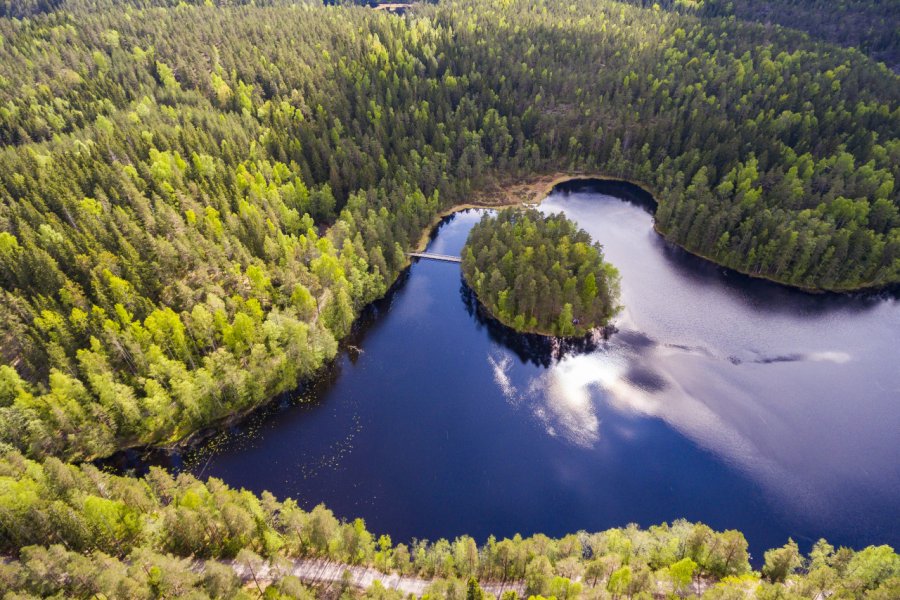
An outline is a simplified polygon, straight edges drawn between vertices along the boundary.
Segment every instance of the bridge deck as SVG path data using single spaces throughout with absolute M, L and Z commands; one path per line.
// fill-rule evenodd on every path
M 423 252 L 412 252 L 407 254 L 411 257 L 422 258 L 441 261 L 457 263 L 461 263 L 461 258 L 457 256 Z

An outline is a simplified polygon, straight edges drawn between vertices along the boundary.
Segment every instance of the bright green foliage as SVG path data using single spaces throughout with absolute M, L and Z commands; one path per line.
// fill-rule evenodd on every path
M 626 0 L 638 4 L 651 5 L 655 2 L 663 6 L 692 11 L 707 17 L 735 17 L 742 20 L 771 23 L 806 32 L 812 37 L 832 43 L 856 48 L 877 60 L 883 61 L 896 72 L 900 67 L 900 38 L 897 34 L 897 17 L 882 0 L 854 0 L 838 2 L 831 0 Z
M 142 479 L 105 474 L 89 464 L 74 466 L 52 458 L 36 463 L 15 452 L 6 452 L 0 459 L 0 552 L 12 559 L 0 564 L 0 588 L 44 596 L 89 597 L 100 592 L 110 597 L 142 598 L 184 595 L 188 589 L 198 589 L 210 597 L 228 597 L 238 583 L 231 568 L 217 560 L 231 559 L 258 574 L 268 562 L 274 597 L 307 597 L 303 587 L 281 570 L 289 559 L 322 558 L 351 565 L 372 565 L 383 571 L 438 579 L 426 592 L 430 598 L 479 597 L 486 582 L 521 582 L 528 594 L 560 598 L 597 597 L 605 598 L 644 597 L 667 585 L 682 594 L 692 577 L 722 581 L 707 592 L 710 599 L 745 598 L 747 590 L 759 589 L 758 598 L 813 597 L 824 588 L 842 598 L 890 599 L 900 580 L 900 558 L 889 546 L 870 547 L 858 552 L 818 542 L 805 562 L 809 570 L 790 574 L 801 558 L 793 544 L 766 553 L 765 575 L 774 581 L 757 586 L 760 574 L 750 571 L 745 538 L 737 531 L 716 532 L 704 525 L 681 521 L 643 529 L 634 526 L 554 539 L 539 535 L 498 540 L 492 537 L 479 549 L 470 537 L 394 545 L 386 535 L 376 539 L 361 520 L 342 522 L 322 505 L 306 512 L 293 501 L 231 488 L 215 478 L 203 483 L 187 473 L 175 478 L 155 467 Z M 207 560 L 203 578 L 187 560 Z M 371 588 L 370 597 L 395 597 L 383 588 Z M 776 581 L 784 573 L 787 582 Z
M 614 599 L 619 597 L 627 593 L 631 586 L 632 578 L 632 572 L 630 567 L 626 565 L 618 569 L 611 574 L 607 585 L 607 589 L 612 595 Z
M 900 282 L 900 77 L 856 50 L 823 44 L 795 31 L 747 22 L 761 15 L 880 57 L 896 56 L 896 25 L 884 3 L 799 0 L 772 2 L 697 0 L 622 3 L 610 0 L 568 2 L 455 0 L 417 7 L 406 16 L 292 0 L 8 0 L 0 2 L 0 441 L 32 457 L 91 458 L 133 445 L 169 443 L 292 388 L 330 361 L 360 308 L 384 293 L 406 263 L 405 253 L 439 211 L 467 199 L 470 193 L 540 172 L 598 172 L 642 183 L 658 198 L 657 229 L 670 240 L 740 271 L 803 287 L 842 290 Z M 446 577 L 443 596 L 466 594 L 465 578 L 531 580 L 542 593 L 574 594 L 573 576 L 606 594 L 642 597 L 653 591 L 653 575 L 689 557 L 700 575 L 727 579 L 710 594 L 755 593 L 761 597 L 898 597 L 897 555 L 886 546 L 855 552 L 819 545 L 807 565 L 790 546 L 767 555 L 766 582 L 753 588 L 743 535 L 680 522 L 646 531 L 629 528 L 584 536 L 593 557 L 568 539 L 489 540 L 479 554 L 469 539 L 407 545 L 375 542 L 359 523 L 341 523 L 323 507 L 305 512 L 293 504 L 154 471 L 143 480 L 116 478 L 52 459 L 32 464 L 13 451 L 0 462 L 0 545 L 13 562 L 0 564 L 0 588 L 34 596 L 117 597 L 241 597 L 233 577 L 212 567 L 202 579 L 178 557 L 234 557 L 244 548 L 261 556 L 321 556 L 362 564 L 378 559 L 387 569 Z M 518 300 L 544 297 L 503 275 L 523 254 L 508 247 L 491 258 L 497 272 L 482 269 L 491 300 L 519 328 L 537 328 L 540 310 Z M 540 270 L 560 287 L 549 328 L 565 334 L 590 303 L 610 292 L 609 272 L 557 278 L 553 262 Z M 303 596 L 295 581 L 283 580 L 269 595 Z
M 478 582 L 473 576 L 468 579 L 467 585 L 466 600 L 484 600 L 484 593 L 480 587 Z
M 244 583 L 229 566 L 208 561 L 201 572 L 192 560 L 141 549 L 134 550 L 123 559 L 98 551 L 85 555 L 67 549 L 60 544 L 46 546 L 30 546 L 22 549 L 19 561 L 0 566 L 0 588 L 8 592 L 7 597 L 101 598 L 127 598 L 135 600 L 150 600 L 170 597 L 250 599 L 259 596 L 244 594 Z M 316 596 L 293 577 L 275 579 L 269 589 L 284 595 L 272 595 L 267 588 L 266 598 L 287 598 L 311 600 Z M 12 596 L 13 591 L 23 595 Z
M 558 600 L 577 600 L 581 595 L 583 587 L 581 583 L 573 581 L 566 577 L 556 576 L 551 579 L 549 586 L 549 596 Z
M 581 335 L 595 327 L 605 325 L 618 310 L 619 277 L 615 267 L 603 261 L 602 246 L 592 242 L 590 236 L 561 214 L 546 216 L 533 209 L 525 211 L 507 209 L 494 216 L 487 215 L 471 229 L 463 254 L 462 270 L 467 282 L 487 309 L 502 322 L 519 330 L 563 336 Z
M 0 364 L 15 368 L 17 393 L 0 407 L 0 439 L 33 456 L 95 457 L 134 445 L 169 443 L 293 387 L 329 360 L 361 307 L 384 293 L 406 263 L 405 253 L 440 209 L 466 200 L 470 193 L 535 173 L 566 171 L 598 172 L 639 182 L 658 197 L 657 227 L 668 239 L 738 270 L 799 286 L 838 290 L 900 282 L 900 102 L 900 78 L 856 51 L 822 46 L 795 32 L 718 18 L 719 9 L 681 1 L 672 12 L 602 0 L 568 3 L 462 0 L 419 6 L 404 18 L 358 8 L 335 9 L 304 1 L 225 2 L 150 0 L 54 0 L 0 4 Z M 514 327 L 580 334 L 586 307 L 607 292 L 598 274 L 573 281 L 543 272 L 560 286 L 550 306 L 531 306 L 545 295 L 484 270 L 499 316 Z
M 526 594 L 531 595 L 543 595 L 547 593 L 550 587 L 550 581 L 553 575 L 552 565 L 546 556 L 539 556 L 534 560 L 530 561 L 525 571 Z
M 783 582 L 793 573 L 802 566 L 803 562 L 797 544 L 793 540 L 789 540 L 787 544 L 781 548 L 769 550 L 765 553 L 765 564 L 762 570 L 762 574 L 768 579 L 773 582 Z
M 689 558 L 684 558 L 668 567 L 669 573 L 674 590 L 680 595 L 684 595 L 692 580 L 698 566 L 696 562 Z

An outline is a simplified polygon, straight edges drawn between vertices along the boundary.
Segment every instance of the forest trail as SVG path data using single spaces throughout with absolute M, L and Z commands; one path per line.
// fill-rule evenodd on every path
M 258 584 L 262 588 L 283 577 L 293 575 L 306 584 L 321 585 L 339 584 L 343 581 L 345 572 L 349 572 L 349 581 L 352 586 L 361 589 L 367 589 L 373 586 L 376 581 L 380 581 L 383 587 L 420 597 L 424 594 L 428 587 L 440 579 L 400 575 L 395 573 L 387 574 L 373 567 L 360 566 L 320 559 L 293 559 L 286 562 L 284 566 L 274 566 L 266 561 L 254 570 L 249 566 L 233 560 L 221 561 L 233 569 L 245 584 L 250 585 Z M 520 598 L 526 598 L 524 580 L 511 580 L 507 581 L 480 581 L 479 584 L 483 591 L 499 599 L 506 591 L 515 591 Z M 693 595 L 700 596 L 717 582 L 709 579 L 695 578 L 687 588 Z M 670 582 L 657 579 L 654 598 L 667 598 L 674 592 Z
M 378 580 L 386 588 L 421 597 L 429 586 L 438 579 L 384 573 L 372 567 L 358 566 L 318 559 L 295 559 L 287 563 L 284 568 L 273 566 L 267 562 L 258 567 L 254 572 L 249 566 L 232 560 L 223 562 L 229 565 L 244 582 L 253 585 L 255 581 L 262 587 L 284 576 L 293 575 L 306 584 L 338 584 L 342 582 L 344 571 L 349 572 L 351 585 L 366 590 Z M 480 582 L 483 590 L 499 598 L 504 592 L 514 590 L 520 597 L 524 597 L 525 581 L 514 581 L 500 582 Z

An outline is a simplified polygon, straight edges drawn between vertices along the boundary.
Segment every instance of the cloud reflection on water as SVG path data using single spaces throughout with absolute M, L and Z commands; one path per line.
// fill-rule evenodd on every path
M 529 382 L 527 395 L 535 415 L 543 424 L 548 434 L 562 437 L 573 444 L 590 448 L 599 440 L 600 422 L 595 411 L 592 388 L 604 388 L 620 379 L 623 366 L 606 353 L 581 355 L 571 355 L 556 363 L 539 376 Z
M 623 331 L 613 337 L 605 348 L 591 353 L 567 355 L 521 385 L 521 392 L 510 378 L 511 357 L 498 354 L 489 358 L 495 380 L 512 405 L 528 407 L 547 434 L 585 449 L 595 448 L 603 433 L 597 408 L 603 403 L 620 413 L 663 420 L 671 427 L 740 470 L 747 472 L 770 487 L 791 493 L 790 502 L 821 506 L 825 499 L 812 492 L 810 486 L 793 477 L 767 444 L 767 431 L 774 434 L 779 428 L 777 416 L 768 418 L 738 382 L 731 380 L 710 364 L 730 359 L 716 356 L 704 348 L 658 343 L 639 332 Z M 794 355 L 797 360 L 843 363 L 851 359 L 848 354 L 837 352 L 819 352 Z M 743 423 L 742 406 L 755 406 L 754 423 Z M 757 356 L 757 363 L 767 363 Z
M 522 394 L 512 382 L 509 373 L 513 363 L 511 356 L 497 353 L 488 357 L 494 380 L 510 405 L 517 407 L 525 401 L 532 414 L 541 422 L 547 434 L 556 437 L 561 437 L 571 443 L 588 448 L 592 447 L 599 438 L 600 423 L 595 411 L 590 388 L 616 378 L 617 374 L 610 372 L 604 373 L 598 378 L 598 370 L 592 366 L 588 369 L 582 368 L 585 361 L 593 362 L 591 354 L 570 356 L 556 363 L 537 377 L 531 379 Z M 604 370 L 611 371 L 611 365 L 605 365 Z
M 491 366 L 493 372 L 494 380 L 509 403 L 515 406 L 519 403 L 520 397 L 516 388 L 513 384 L 509 376 L 509 370 L 512 365 L 512 360 L 510 356 L 506 355 L 500 355 L 496 356 L 488 356 L 488 361 Z

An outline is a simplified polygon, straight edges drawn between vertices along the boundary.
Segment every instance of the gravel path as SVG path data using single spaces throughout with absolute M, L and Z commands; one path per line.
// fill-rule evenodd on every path
M 343 579 L 344 571 L 349 572 L 351 582 L 353 586 L 364 589 L 371 587 L 377 579 L 386 588 L 398 590 L 405 594 L 423 595 L 425 591 L 435 580 L 433 579 L 384 573 L 372 567 L 356 566 L 316 559 L 300 559 L 291 561 L 286 569 L 274 568 L 268 563 L 264 563 L 254 571 L 246 565 L 231 561 L 227 561 L 239 577 L 246 582 L 258 581 L 261 585 L 287 575 L 293 575 L 305 583 L 316 584 L 340 583 Z M 513 590 L 523 597 L 525 585 L 523 581 L 511 581 L 507 582 L 479 582 L 484 591 L 499 597 L 506 591 Z

